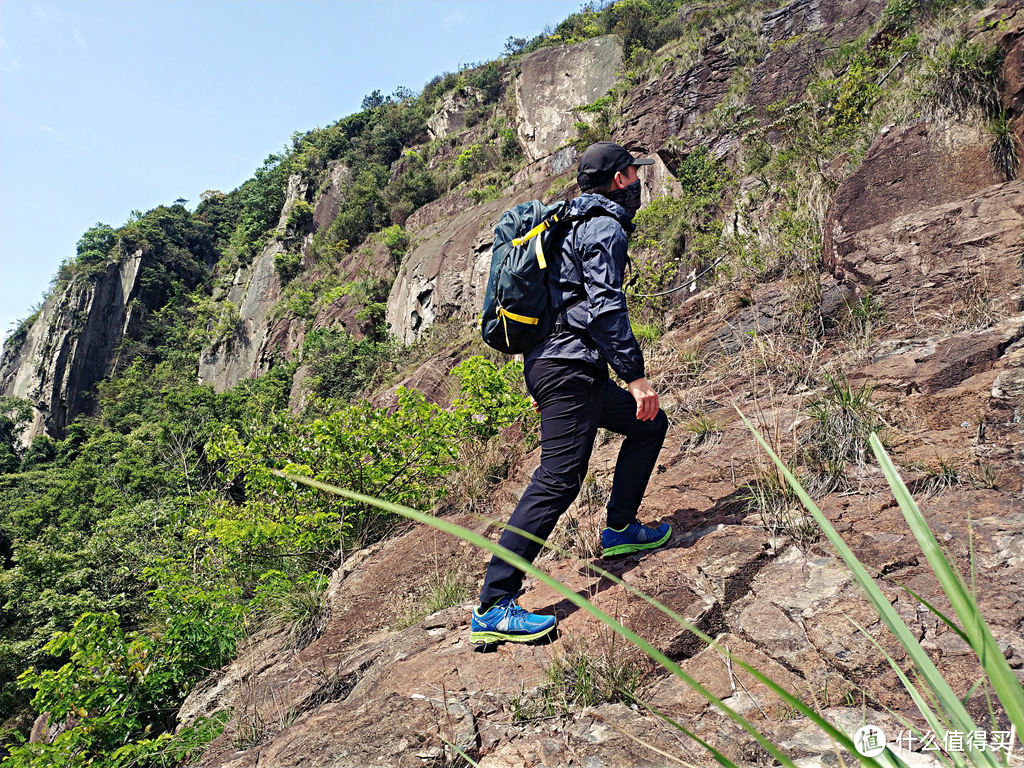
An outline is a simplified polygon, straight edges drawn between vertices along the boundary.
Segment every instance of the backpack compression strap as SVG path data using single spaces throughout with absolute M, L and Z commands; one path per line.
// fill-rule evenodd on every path
M 521 237 L 513 239 L 512 244 L 518 247 L 536 237 L 535 255 L 540 269 L 546 269 L 547 265 L 543 251 L 542 242 L 543 238 L 539 237 L 546 231 L 559 222 L 559 217 L 555 215 L 537 225 Z
M 511 312 L 507 310 L 499 305 L 498 309 L 496 314 L 501 320 L 505 335 L 507 345 L 511 348 L 511 343 L 509 339 L 508 330 L 508 319 L 529 325 L 539 325 L 539 318 L 535 318 Z

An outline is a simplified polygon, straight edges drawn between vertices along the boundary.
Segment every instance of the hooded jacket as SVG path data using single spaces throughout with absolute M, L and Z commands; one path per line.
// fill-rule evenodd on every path
M 621 206 L 599 194 L 585 193 L 570 202 L 566 215 L 587 217 L 571 225 L 550 250 L 548 284 L 550 303 L 559 319 L 554 330 L 526 355 L 526 361 L 545 359 L 580 361 L 595 365 L 607 363 L 625 383 L 644 377 L 644 359 L 630 325 L 622 286 L 627 259 L 628 230 L 633 231 L 629 216 Z

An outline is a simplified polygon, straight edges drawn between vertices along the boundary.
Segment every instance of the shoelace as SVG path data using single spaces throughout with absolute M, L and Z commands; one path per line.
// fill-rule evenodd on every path
M 528 613 L 525 609 L 521 607 L 518 603 L 513 600 L 508 603 L 505 607 L 506 614 L 511 618 L 518 617 Z

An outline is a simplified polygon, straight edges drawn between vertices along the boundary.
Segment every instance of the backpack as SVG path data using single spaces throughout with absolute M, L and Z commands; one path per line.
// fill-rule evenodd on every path
M 526 353 L 551 332 L 555 318 L 549 300 L 545 250 L 561 230 L 573 223 L 604 215 L 614 217 L 612 213 L 603 210 L 580 215 L 566 215 L 567 201 L 560 201 L 548 206 L 539 200 L 532 200 L 518 205 L 504 212 L 495 229 L 490 270 L 481 320 L 481 333 L 486 344 L 508 355 Z
M 553 324 L 550 310 L 547 283 L 547 263 L 544 250 L 558 226 L 566 221 L 561 217 L 567 203 L 559 202 L 549 206 L 537 200 L 522 203 L 504 212 L 495 229 L 491 265 L 482 314 L 481 329 L 483 340 L 494 349 L 510 355 L 527 352 L 549 333 Z

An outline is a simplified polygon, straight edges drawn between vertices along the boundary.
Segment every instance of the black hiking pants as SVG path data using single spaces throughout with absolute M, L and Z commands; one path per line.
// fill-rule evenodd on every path
M 586 475 L 597 429 L 605 428 L 625 436 L 617 461 L 607 513 L 607 526 L 620 529 L 634 521 L 666 434 L 669 421 L 662 410 L 650 422 L 636 419 L 636 402 L 629 392 L 610 381 L 606 364 L 597 366 L 575 361 L 539 359 L 527 363 L 525 373 L 527 388 L 539 405 L 541 416 L 541 462 L 510 519 L 509 525 L 546 540 L 559 518 L 576 498 Z M 493 556 L 488 566 L 480 598 L 480 605 L 486 609 L 506 595 L 514 595 L 521 589 L 524 572 Z M 506 529 L 501 533 L 500 544 L 532 563 L 542 546 Z

